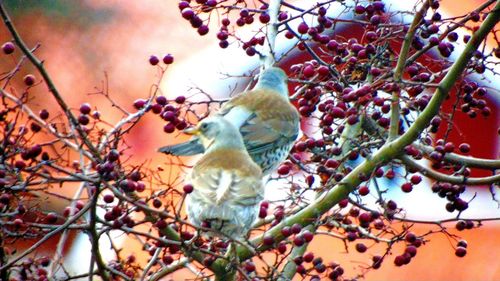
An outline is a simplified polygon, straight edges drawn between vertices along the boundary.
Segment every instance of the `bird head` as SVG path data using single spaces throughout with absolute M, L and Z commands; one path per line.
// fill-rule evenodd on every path
M 223 118 L 218 116 L 212 116 L 204 119 L 194 127 L 188 128 L 184 130 L 184 133 L 197 136 L 206 150 L 212 150 L 218 148 L 244 148 L 243 138 L 236 127 Z
M 288 98 L 288 87 L 287 82 L 288 78 L 285 72 L 281 69 L 277 67 L 270 67 L 265 70 L 260 74 L 259 79 L 254 89 L 268 89 L 273 90 Z

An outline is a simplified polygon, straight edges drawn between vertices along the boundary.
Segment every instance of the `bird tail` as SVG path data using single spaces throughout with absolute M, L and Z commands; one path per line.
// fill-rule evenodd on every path
M 190 141 L 174 145 L 166 146 L 159 148 L 158 151 L 167 154 L 169 154 L 177 156 L 190 156 L 203 153 L 204 152 L 204 148 L 198 139 L 192 139 Z

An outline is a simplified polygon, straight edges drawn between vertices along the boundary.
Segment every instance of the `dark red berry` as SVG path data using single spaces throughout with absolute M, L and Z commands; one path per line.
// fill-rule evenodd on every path
M 153 55 L 151 55 L 149 59 L 149 63 L 154 66 L 155 64 L 156 66 L 159 62 L 159 58 L 157 56 Z
M 183 191 L 187 194 L 191 193 L 194 189 L 194 188 L 191 184 L 187 184 L 183 186 Z
M 467 252 L 466 248 L 462 247 L 457 247 L 455 251 L 455 255 L 458 257 L 464 257 L 467 253 Z
M 7 42 L 3 44 L 1 48 L 5 55 L 6 54 L 10 54 L 14 52 L 15 50 L 15 45 L 11 42 Z
M 103 198 L 104 202 L 108 203 L 112 203 L 114 200 L 114 196 L 111 194 L 105 194 Z
M 164 56 L 163 59 L 163 63 L 167 64 L 168 65 L 173 63 L 174 61 L 174 57 L 170 54 L 168 54 Z
M 364 185 L 362 186 L 358 189 L 358 193 L 362 196 L 364 196 L 368 195 L 370 191 L 368 187 L 369 186 Z
M 23 80 L 25 84 L 25 85 L 30 86 L 34 85 L 34 84 L 36 80 L 35 81 L 35 76 L 31 74 L 27 74 L 29 75 L 24 76 Z
M 89 114 L 91 111 L 91 107 L 89 103 L 83 103 L 80 107 L 80 113 L 85 114 Z
M 367 248 L 366 245 L 365 245 L 362 243 L 357 243 L 355 247 L 358 252 L 362 253 L 366 252 Z
M 302 231 L 302 226 L 300 224 L 296 223 L 292 225 L 291 229 L 292 233 L 296 234 L 300 233 L 301 229 Z

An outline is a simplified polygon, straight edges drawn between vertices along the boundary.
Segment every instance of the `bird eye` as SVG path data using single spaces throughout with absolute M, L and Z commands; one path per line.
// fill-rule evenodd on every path
M 200 129 L 202 130 L 206 130 L 208 128 L 208 124 L 207 123 L 203 123 L 202 125 L 201 123 Z

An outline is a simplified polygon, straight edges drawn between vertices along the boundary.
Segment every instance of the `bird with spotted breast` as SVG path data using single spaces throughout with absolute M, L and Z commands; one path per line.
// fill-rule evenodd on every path
M 262 181 L 262 173 L 260 167 L 255 164 L 246 150 L 241 136 L 237 128 L 220 116 L 214 116 L 203 119 L 196 127 L 186 129 L 185 133 L 197 136 L 205 151 L 202 157 L 196 163 L 185 181 L 193 186 L 193 191 L 186 198 L 186 209 L 189 219 L 193 225 L 207 227 L 213 230 L 208 232 L 208 236 L 219 236 L 236 240 L 243 241 L 256 218 L 259 210 L 259 205 L 264 197 L 264 189 Z
M 283 70 L 277 67 L 270 67 L 261 73 L 258 81 L 253 89 L 242 93 L 234 97 L 224 104 L 215 115 L 220 116 L 239 129 L 246 148 L 251 157 L 261 168 L 264 175 L 268 175 L 277 168 L 279 164 L 286 159 L 299 133 L 299 114 L 295 107 L 290 103 L 287 81 L 287 76 Z M 184 143 L 162 147 L 158 151 L 168 154 L 183 156 L 195 155 L 203 152 L 204 148 L 197 136 Z

